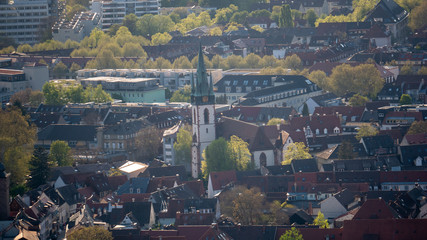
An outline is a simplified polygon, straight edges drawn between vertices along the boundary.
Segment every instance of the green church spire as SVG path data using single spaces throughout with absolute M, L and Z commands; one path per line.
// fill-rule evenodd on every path
M 194 82 L 192 75 L 192 89 L 191 100 L 192 104 L 202 105 L 209 104 L 215 104 L 215 98 L 213 88 L 212 76 L 210 76 L 210 80 L 208 83 L 207 72 L 204 62 L 204 57 L 201 42 L 200 43 L 198 59 L 198 64 L 196 76 L 196 81 Z

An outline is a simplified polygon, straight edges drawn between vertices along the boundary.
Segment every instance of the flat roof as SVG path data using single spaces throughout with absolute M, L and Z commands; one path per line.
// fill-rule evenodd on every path
M 104 76 L 100 76 L 98 77 L 94 77 L 81 79 L 81 81 L 96 81 L 115 82 L 137 82 L 150 81 L 157 80 L 157 78 L 130 78 L 120 77 Z
M 4 69 L 0 69 L 0 74 L 7 75 L 13 75 L 24 74 L 24 71 L 22 70 L 18 70 Z

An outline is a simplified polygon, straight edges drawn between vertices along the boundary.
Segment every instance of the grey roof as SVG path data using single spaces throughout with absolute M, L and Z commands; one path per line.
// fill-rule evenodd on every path
M 149 125 L 146 121 L 140 120 L 134 120 L 136 121 L 125 122 L 115 125 L 107 127 L 104 131 L 104 134 L 115 135 L 127 135 L 136 133 L 142 129 L 143 128 Z
M 407 16 L 408 14 L 405 10 L 392 0 L 381 0 L 376 6 L 368 15 L 365 20 L 366 21 L 375 21 L 376 18 L 383 18 L 382 22 L 387 24 L 391 23 L 395 23 L 399 22 Z
M 300 75 L 287 75 L 284 79 L 285 84 L 273 87 L 266 88 L 249 93 L 244 97 L 246 98 L 268 96 L 276 93 L 280 93 L 286 91 L 297 89 L 307 88 L 308 91 L 310 91 L 309 85 L 314 84 L 305 77 Z
M 90 173 L 105 172 L 109 171 L 111 169 L 111 165 L 108 163 L 95 163 L 93 164 L 81 164 L 76 166 L 76 169 L 81 173 Z
M 78 203 L 80 199 L 79 198 L 79 194 L 76 188 L 73 184 L 70 184 L 56 189 L 56 192 L 57 190 L 59 196 L 69 205 L 72 205 Z
M 50 125 L 43 129 L 37 134 L 39 140 L 48 140 L 53 141 L 57 140 L 72 141 L 95 141 L 97 131 L 96 130 L 97 126 L 91 125 L 59 125 L 53 124 L 55 125 Z
M 318 172 L 318 169 L 317 164 L 315 159 L 300 159 L 298 160 L 292 160 L 291 165 L 295 173 L 300 172 Z
M 347 189 L 345 189 L 339 192 L 334 194 L 333 197 L 335 197 L 342 205 L 343 206 L 347 209 L 348 205 L 353 202 L 354 202 L 354 199 L 355 193 Z
M 314 101 L 321 106 L 325 106 L 324 105 L 323 103 L 328 100 L 336 99 L 339 97 L 332 93 L 324 93 L 326 94 L 322 94 L 317 96 L 311 97 L 313 101 Z
M 378 149 L 383 148 L 388 148 L 386 149 L 392 148 L 394 147 L 394 143 L 392 138 L 388 135 L 378 135 L 376 136 L 366 137 L 362 137 L 362 140 L 364 145 L 366 149 L 368 154 L 373 155 Z
M 181 165 L 177 165 L 179 166 L 156 167 L 148 168 L 139 176 L 143 177 L 147 177 L 151 178 L 154 177 L 173 176 L 179 175 L 180 179 L 182 180 L 186 180 L 187 178 L 186 169 L 185 171 L 185 166 Z
M 152 204 L 151 202 L 128 202 L 123 205 L 125 213 L 129 213 L 132 212 L 133 216 L 137 219 L 138 223 L 142 225 L 149 224 L 151 215 L 150 217 L 151 212 Z
M 133 189 L 132 193 L 137 193 L 137 189 L 141 189 L 139 193 L 146 193 L 149 181 L 149 178 L 141 177 L 137 177 L 139 178 L 132 178 L 130 179 L 121 186 L 119 188 L 117 191 L 117 195 L 121 195 L 127 193 L 131 193 L 130 190 L 131 187 Z
M 200 198 L 185 184 L 183 184 L 172 188 L 159 190 L 152 193 L 151 196 L 155 203 L 159 203 L 163 205 L 167 204 L 168 199 L 196 199 Z

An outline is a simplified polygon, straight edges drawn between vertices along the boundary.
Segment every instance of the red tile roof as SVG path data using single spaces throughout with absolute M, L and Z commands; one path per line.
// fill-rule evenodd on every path
M 359 239 L 403 239 L 420 240 L 424 240 L 427 235 L 427 219 L 378 219 L 374 220 L 371 219 L 367 220 L 356 220 L 344 221 L 344 224 L 342 234 L 342 240 Z
M 237 180 L 236 173 L 233 169 L 232 171 L 212 172 L 210 173 L 210 177 L 212 184 L 213 190 L 220 190 L 226 185 Z
M 405 135 L 404 140 L 405 141 L 406 139 L 406 142 L 408 145 L 412 145 L 427 144 L 427 133 L 421 133 L 417 134 Z
M 312 116 L 300 117 L 292 118 L 290 121 L 291 128 L 295 131 L 298 130 L 303 131 L 303 129 L 308 127 L 309 125 L 313 134 L 315 134 L 316 129 L 319 129 L 321 135 L 323 135 L 325 127 L 327 129 L 327 133 L 330 134 L 334 132 L 334 128 L 338 127 L 341 132 L 341 125 L 339 117 L 335 115 L 328 115 L 324 116 L 320 115 L 314 115 Z
M 364 202 L 360 209 L 358 210 L 353 219 L 355 220 L 360 219 L 390 219 L 394 218 L 393 210 L 391 208 L 383 199 L 369 199 L 365 202 Z
M 126 175 L 121 175 L 117 176 L 112 176 L 108 177 L 108 181 L 110 186 L 111 186 L 112 190 L 117 190 L 119 186 L 123 185 L 128 179 Z
M 380 174 L 380 181 L 381 183 L 386 182 L 427 182 L 427 171 L 397 171 L 387 172 L 381 171 Z
M 181 183 L 185 184 L 188 187 L 198 196 L 203 196 L 205 193 L 205 189 L 202 181 L 200 180 L 194 180 L 192 181 L 186 181 Z
M 390 118 L 404 119 L 407 118 L 413 118 L 417 121 L 422 121 L 423 119 L 422 113 L 420 112 L 414 112 L 400 111 L 398 112 L 388 112 L 384 118 L 383 123 L 384 124 L 388 124 L 387 121 Z
M 364 107 L 341 106 L 340 106 L 333 106 L 329 107 L 316 107 L 313 113 L 313 116 L 317 114 L 322 115 L 333 115 L 337 113 L 337 112 L 343 116 L 344 117 L 346 117 L 346 122 L 350 122 L 352 117 L 355 116 L 355 120 L 356 122 L 360 121 L 360 117 L 361 118 L 364 111 Z

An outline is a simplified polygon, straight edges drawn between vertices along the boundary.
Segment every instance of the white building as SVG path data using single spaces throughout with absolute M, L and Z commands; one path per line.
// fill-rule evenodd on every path
M 48 21 L 49 17 L 56 16 L 58 11 L 58 5 L 56 0 L 37 0 L 33 1 L 23 0 L 17 0 L 9 2 L 0 1 L 0 36 L 2 36 L 14 39 L 17 44 L 34 44 L 39 42 L 44 31 L 48 30 L 49 25 Z
M 98 0 L 93 0 L 91 3 L 91 11 L 101 14 L 102 28 L 104 30 L 109 28 L 114 24 L 121 24 L 125 16 L 132 13 L 139 17 L 145 14 L 152 14 L 156 15 L 159 14 L 160 8 L 160 0 L 112 0 L 108 1 Z
M 55 24 L 52 30 L 53 39 L 59 41 L 64 42 L 68 40 L 68 39 L 79 42 L 85 38 L 83 37 L 89 36 L 91 32 L 94 28 L 98 27 L 100 23 L 100 14 L 96 13 L 86 12 L 82 12 L 76 14 L 71 21 L 67 21 L 63 19 Z

